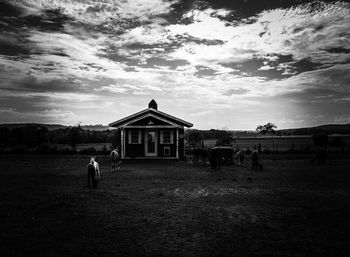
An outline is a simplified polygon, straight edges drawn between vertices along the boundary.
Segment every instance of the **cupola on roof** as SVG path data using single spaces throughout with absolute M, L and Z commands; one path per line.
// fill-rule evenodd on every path
M 158 109 L 158 106 L 155 100 L 153 98 L 149 103 L 148 107 L 151 108 L 152 108 L 156 110 Z

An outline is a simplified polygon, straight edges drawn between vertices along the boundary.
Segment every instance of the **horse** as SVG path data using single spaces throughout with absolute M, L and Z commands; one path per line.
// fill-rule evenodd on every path
M 120 155 L 117 147 L 116 149 L 112 150 L 110 154 L 110 158 L 112 163 L 112 172 L 117 171 L 115 170 L 119 171 L 120 169 Z
M 220 149 L 215 148 L 208 150 L 208 155 L 211 166 L 211 168 L 215 170 L 219 169 L 219 170 L 221 169 L 222 153 L 220 150 Z
M 202 166 L 206 166 L 207 159 L 208 155 L 208 150 L 201 148 L 195 148 L 197 149 L 193 149 L 193 157 L 194 155 L 193 160 L 194 166 L 198 166 L 199 157 L 201 157 L 202 162 Z
M 88 181 L 87 185 L 89 188 L 90 184 L 90 180 L 91 182 L 93 187 L 96 188 L 97 186 L 97 181 L 100 180 L 100 175 L 99 164 L 95 161 L 95 157 L 91 157 L 90 160 L 90 161 L 86 168 L 87 172 L 87 177 Z

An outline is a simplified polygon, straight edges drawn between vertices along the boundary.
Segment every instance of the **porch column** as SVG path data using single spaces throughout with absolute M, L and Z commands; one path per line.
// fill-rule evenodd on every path
M 186 157 L 185 156 L 185 149 L 186 151 L 185 142 L 185 131 L 183 126 L 182 128 L 182 132 L 183 138 L 182 136 L 183 145 L 183 149 L 182 158 Z
M 179 130 L 177 127 L 176 132 L 176 157 L 178 160 L 179 156 Z
M 125 156 L 124 150 L 125 148 L 124 131 L 123 127 L 122 129 L 121 127 L 121 147 L 120 145 L 121 149 L 121 158 L 123 159 Z

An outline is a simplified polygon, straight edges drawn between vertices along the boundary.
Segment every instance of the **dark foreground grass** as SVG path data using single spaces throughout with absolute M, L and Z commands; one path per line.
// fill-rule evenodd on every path
M 102 177 L 97 189 L 86 188 L 85 168 L 88 158 L 83 156 L 2 156 L 0 160 L 1 169 L 0 216 L 0 256 L 7 256 L 281 256 L 347 256 L 350 250 L 349 242 L 350 234 L 350 159 L 345 156 L 333 158 L 324 166 L 311 164 L 309 160 L 281 157 L 275 161 L 265 160 L 265 172 L 250 171 L 249 165 L 244 167 L 232 166 L 214 172 L 208 168 L 194 167 L 189 162 L 161 161 L 124 163 L 120 172 L 111 174 L 108 160 L 102 157 L 96 159 L 101 165 Z

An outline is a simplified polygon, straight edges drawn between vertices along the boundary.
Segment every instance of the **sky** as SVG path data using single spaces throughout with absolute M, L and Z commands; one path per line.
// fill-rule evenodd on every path
M 222 1 L 218 0 L 90 0 L 19 0 L 8 1 L 0 0 L 0 123 L 18 123 L 33 122 L 69 125 L 82 124 L 107 124 L 147 108 L 151 99 L 155 99 L 159 110 L 193 123 L 196 129 L 211 129 L 254 130 L 257 126 L 269 122 L 275 123 L 279 129 L 305 127 L 326 124 L 350 123 L 350 1 L 255 0 Z

